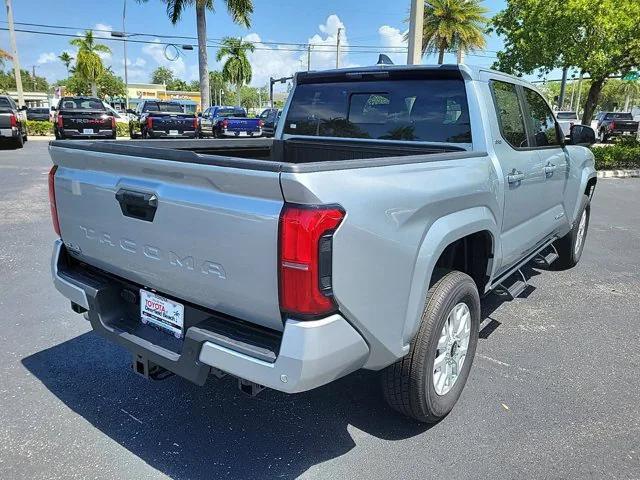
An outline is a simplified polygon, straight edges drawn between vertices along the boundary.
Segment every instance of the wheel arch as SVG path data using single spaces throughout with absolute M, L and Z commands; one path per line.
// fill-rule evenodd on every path
M 496 265 L 493 260 L 499 255 L 500 250 L 498 222 L 489 208 L 482 206 L 455 212 L 439 219 L 426 231 L 418 251 L 413 273 L 402 337 L 404 347 L 408 350 L 410 342 L 417 332 L 426 300 L 426 294 L 431 285 L 434 270 L 449 262 L 442 259 L 453 258 L 453 266 L 459 265 L 455 250 L 461 247 L 467 249 L 465 259 L 470 259 L 468 255 L 481 249 L 485 252 L 485 258 L 476 260 L 471 274 L 479 288 L 480 294 L 484 293 L 485 288 L 489 283 Z M 484 275 L 477 274 L 484 269 Z

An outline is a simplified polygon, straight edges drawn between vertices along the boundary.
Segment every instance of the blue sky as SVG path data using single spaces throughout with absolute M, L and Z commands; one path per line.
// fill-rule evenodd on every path
M 296 1 L 274 0 L 255 0 L 255 9 L 251 28 L 247 29 L 233 24 L 222 1 L 218 0 L 216 12 L 208 14 L 208 37 L 213 40 L 226 36 L 240 36 L 255 42 L 282 42 L 312 44 L 316 46 L 311 59 L 312 70 L 335 66 L 335 52 L 331 51 L 336 39 L 337 29 L 341 26 L 343 43 L 348 49 L 341 57 L 341 66 L 372 65 L 377 59 L 376 50 L 356 53 L 354 47 L 367 45 L 384 47 L 403 46 L 402 35 L 407 27 L 403 20 L 408 16 L 409 1 L 369 0 L 312 0 Z M 187 9 L 178 25 L 173 26 L 167 19 L 161 0 L 150 0 L 142 5 L 135 0 L 127 0 L 126 31 L 152 34 L 134 38 L 155 43 L 145 44 L 128 43 L 129 82 L 148 82 L 151 72 L 160 65 L 170 67 L 177 76 L 188 81 L 197 78 L 197 50 L 183 52 L 176 61 L 168 61 L 164 54 L 166 42 L 182 43 L 190 40 L 170 40 L 158 38 L 153 35 L 171 35 L 196 36 L 194 9 Z M 17 25 L 16 29 L 30 29 L 75 34 L 85 28 L 104 30 L 122 30 L 122 0 L 87 0 L 81 1 L 13 0 L 15 22 L 55 25 L 73 27 L 68 30 Z M 68 43 L 69 38 L 39 35 L 30 33 L 16 33 L 22 68 L 36 67 L 36 72 L 52 80 L 64 78 L 66 74 L 65 67 L 55 58 L 64 50 L 74 52 Z M 254 73 L 253 86 L 264 86 L 270 76 L 288 75 L 302 68 L 306 69 L 306 52 L 290 51 L 297 47 L 257 43 L 258 49 L 251 56 Z M 113 54 L 104 59 L 118 74 L 123 75 L 123 52 L 122 43 L 109 40 L 109 33 L 104 32 L 101 41 L 111 47 Z M 487 51 L 469 57 L 466 62 L 481 65 L 490 65 L 501 46 L 500 39 L 488 38 Z M 483 2 L 492 15 L 504 7 L 504 0 L 487 0 Z M 0 48 L 10 50 L 7 32 L 1 31 L 0 36 Z M 210 68 L 216 68 L 215 49 L 209 50 Z M 403 63 L 406 58 L 405 54 L 392 55 L 396 62 Z M 6 18 L 3 14 L 1 27 L 6 28 Z M 434 58 L 425 58 L 424 63 L 434 63 Z M 446 61 L 455 61 L 454 56 L 447 56 Z

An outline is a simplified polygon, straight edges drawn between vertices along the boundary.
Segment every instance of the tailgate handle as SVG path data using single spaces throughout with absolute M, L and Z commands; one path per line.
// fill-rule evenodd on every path
M 122 188 L 115 194 L 115 199 L 119 202 L 123 215 L 129 217 L 151 222 L 153 221 L 157 208 L 158 200 L 156 195 L 152 193 L 139 192 Z

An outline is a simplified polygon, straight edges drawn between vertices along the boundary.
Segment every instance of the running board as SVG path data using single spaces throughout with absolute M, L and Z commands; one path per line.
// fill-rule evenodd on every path
M 520 269 L 534 258 L 542 255 L 545 262 L 549 265 L 559 257 L 555 248 L 552 244 L 558 239 L 555 236 L 543 243 L 531 253 L 522 259 L 521 261 L 501 275 L 490 285 L 489 290 L 500 288 L 507 293 L 512 299 L 515 298 L 525 290 L 528 285 L 526 278 Z M 519 273 L 519 278 L 513 279 L 510 278 Z M 547 253 L 545 251 L 549 249 L 552 249 Z
M 548 267 L 560 257 L 553 243 L 547 247 L 539 252 L 536 256 L 536 260 L 545 266 Z
M 508 295 L 511 300 L 516 298 L 527 288 L 528 284 L 526 278 L 521 269 L 519 269 L 507 278 L 496 287 L 501 290 Z

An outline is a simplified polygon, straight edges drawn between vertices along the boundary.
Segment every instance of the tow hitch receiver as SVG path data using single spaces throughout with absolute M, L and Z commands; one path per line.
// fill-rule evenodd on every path
M 265 389 L 265 387 L 250 381 L 238 378 L 238 386 L 241 391 L 246 394 L 252 397 L 256 396 L 260 392 Z
M 133 360 L 132 367 L 135 373 L 147 379 L 156 380 L 164 380 L 174 375 L 172 372 L 158 365 L 151 362 L 146 358 L 140 355 L 134 355 Z

